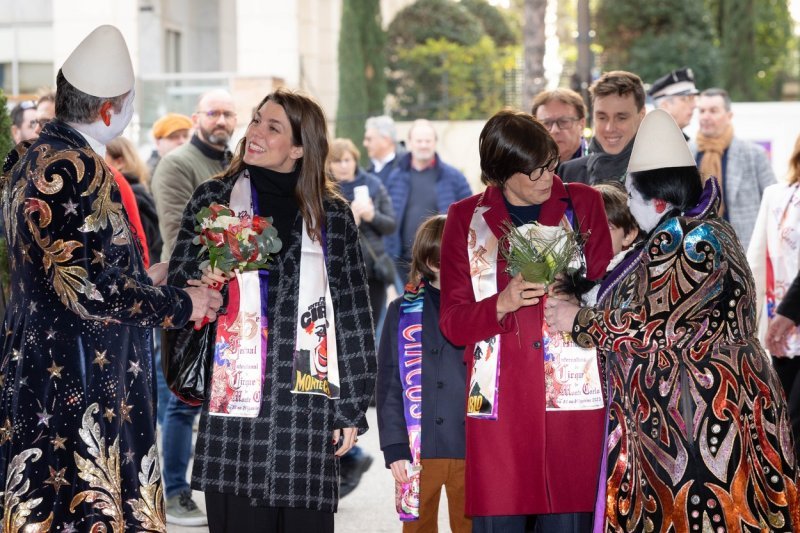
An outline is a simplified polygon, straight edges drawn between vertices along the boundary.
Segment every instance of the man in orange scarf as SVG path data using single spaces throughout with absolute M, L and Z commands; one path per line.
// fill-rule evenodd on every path
M 758 212 L 761 196 L 766 187 L 776 182 L 766 151 L 760 146 L 733 136 L 731 100 L 725 89 L 713 88 L 704 91 L 700 94 L 697 105 L 700 122 L 700 129 L 697 139 L 696 146 L 692 146 L 702 177 L 714 176 L 719 182 L 722 193 L 722 202 L 719 214 L 731 223 L 743 247 L 747 249 Z

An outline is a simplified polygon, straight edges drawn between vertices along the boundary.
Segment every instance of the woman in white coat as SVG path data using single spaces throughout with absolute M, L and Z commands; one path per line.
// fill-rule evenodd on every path
M 775 319 L 776 310 L 800 270 L 800 135 L 796 141 L 789 163 L 789 169 L 786 181 L 769 186 L 763 194 L 759 213 L 747 252 L 747 258 L 755 279 L 758 300 L 759 340 L 768 347 L 767 330 L 771 321 Z M 793 389 L 800 389 L 800 328 L 794 327 L 787 336 L 784 354 L 771 353 L 773 364 L 779 376 L 787 398 L 791 398 Z M 800 420 L 800 402 L 790 403 L 790 416 L 793 422 Z M 796 452 L 800 459 L 800 445 L 796 444 Z M 800 397 L 800 390 L 794 390 L 795 397 Z

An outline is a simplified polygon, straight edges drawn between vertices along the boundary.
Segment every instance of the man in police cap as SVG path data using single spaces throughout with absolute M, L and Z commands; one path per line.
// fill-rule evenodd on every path
M 649 90 L 649 94 L 653 99 L 655 106 L 668 112 L 673 118 L 681 129 L 685 128 L 691 121 L 696 105 L 696 96 L 699 92 L 695 85 L 693 71 L 689 68 L 685 67 L 673 71 L 655 81 Z M 688 136 L 684 135 L 688 141 Z
M 129 53 L 120 31 L 112 26 L 99 26 L 78 45 L 57 73 L 56 114 L 33 144 L 20 143 L 11 153 L 4 169 L 3 214 L 8 232 L 11 290 L 0 369 L 0 485 L 5 491 L 0 503 L 4 523 L 15 531 L 165 531 L 163 498 L 155 437 L 151 335 L 153 326 L 178 327 L 207 317 L 213 320 L 222 300 L 218 292 L 196 287 L 182 289 L 161 285 L 167 274 L 163 264 L 146 272 L 137 242 L 130 228 L 112 172 L 104 163 L 105 144 L 123 132 L 133 114 L 134 78 Z

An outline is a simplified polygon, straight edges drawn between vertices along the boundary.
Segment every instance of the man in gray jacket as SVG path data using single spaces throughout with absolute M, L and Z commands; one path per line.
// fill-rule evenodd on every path
M 697 107 L 699 113 L 700 129 L 696 143 L 691 145 L 702 176 L 713 176 L 719 181 L 722 194 L 722 204 L 719 214 L 731 223 L 743 247 L 747 249 L 757 216 L 763 191 L 776 180 L 765 150 L 762 147 L 734 136 L 732 124 L 731 98 L 724 89 L 713 88 L 703 91 L 698 98 Z
M 230 94 L 223 90 L 213 90 L 202 95 L 192 119 L 195 131 L 190 141 L 169 153 L 161 160 L 151 181 L 151 188 L 157 207 L 160 229 L 164 243 L 161 260 L 168 261 L 175 243 L 183 211 L 197 186 L 225 169 L 230 161 L 230 153 L 228 145 L 237 123 L 234 101 Z
M 156 204 L 161 234 L 163 239 L 162 260 L 168 261 L 172 253 L 180 226 L 183 212 L 197 186 L 223 171 L 230 161 L 230 153 L 227 148 L 237 122 L 233 98 L 226 90 L 213 90 L 202 95 L 192 119 L 195 132 L 191 140 L 164 156 L 158 165 L 151 181 L 151 188 Z M 191 526 L 206 525 L 207 519 L 192 499 L 192 494 L 187 479 L 188 466 L 191 454 L 193 423 L 201 408 L 186 405 L 174 396 L 170 396 L 162 424 L 162 437 L 164 490 L 167 502 L 166 513 L 167 522 L 178 525 Z

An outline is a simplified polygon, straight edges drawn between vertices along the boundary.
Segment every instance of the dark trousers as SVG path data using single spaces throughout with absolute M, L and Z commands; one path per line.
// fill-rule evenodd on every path
M 473 526 L 472 533 L 590 533 L 592 529 L 592 513 L 565 513 L 559 514 L 496 516 L 479 516 L 473 517 Z
M 215 533 L 334 533 L 334 514 L 330 512 L 325 512 L 299 508 L 279 507 L 259 507 L 250 505 L 250 498 L 233 495 L 207 492 L 205 496 L 209 531 Z
M 787 398 L 790 420 L 795 441 L 795 452 L 796 456 L 800 461 L 800 356 L 796 356 L 792 358 L 778 357 L 772 357 L 773 365 L 778 375 Z
M 378 325 L 381 320 L 382 316 L 385 312 L 386 306 L 386 285 L 381 280 L 369 279 L 368 284 L 369 295 L 374 327 L 376 328 L 376 339 L 379 339 Z

